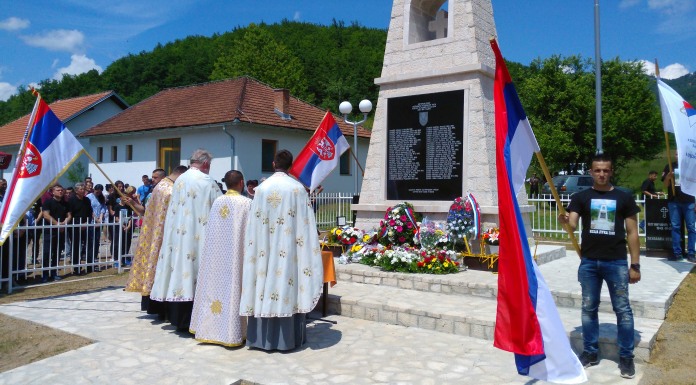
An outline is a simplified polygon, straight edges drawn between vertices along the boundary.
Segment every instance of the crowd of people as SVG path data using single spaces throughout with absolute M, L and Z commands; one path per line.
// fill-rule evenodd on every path
M 291 350 L 301 346 L 306 340 L 305 315 L 313 309 L 320 297 L 323 277 L 323 269 L 315 220 L 310 199 L 302 184 L 287 174 L 294 157 L 285 149 L 276 154 L 273 162 L 275 173 L 264 181 L 245 181 L 241 171 L 229 170 L 222 180 L 227 191 L 223 194 L 216 181 L 208 175 L 213 155 L 200 148 L 191 155 L 189 170 L 176 170 L 155 185 L 149 202 L 144 207 L 143 223 L 126 291 L 140 293 L 141 309 L 171 323 L 179 331 L 192 333 L 197 340 L 226 346 L 245 346 L 267 350 Z
M 11 255 L 8 241 L 1 248 L 3 278 L 9 278 L 9 268 L 11 262 L 13 271 L 26 270 L 27 263 L 42 267 L 41 283 L 62 279 L 59 272 L 66 273 L 59 263 L 62 258 L 64 265 L 73 266 L 72 271 L 66 274 L 81 275 L 93 272 L 97 269 L 102 241 L 110 241 L 110 246 L 106 252 L 105 258 L 116 258 L 121 255 L 129 253 L 138 214 L 134 208 L 141 207 L 146 204 L 152 192 L 152 187 L 164 174 L 164 170 L 158 169 L 153 172 L 152 179 L 146 175 L 142 176 L 143 185 L 137 188 L 130 186 L 119 180 L 105 187 L 100 184 L 94 185 L 90 176 L 72 186 L 65 187 L 57 183 L 53 185 L 36 201 L 19 222 L 19 228 L 12 233 L 13 250 Z M 12 278 L 16 286 L 31 282 L 27 274 L 17 273 Z M 0 203 L 4 198 L 7 187 L 7 181 L 2 179 L 0 183 Z

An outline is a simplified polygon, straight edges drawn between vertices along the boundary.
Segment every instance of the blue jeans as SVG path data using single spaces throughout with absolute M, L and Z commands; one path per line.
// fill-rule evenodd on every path
M 617 339 L 620 357 L 625 358 L 633 358 L 634 342 L 634 320 L 632 310 L 630 306 L 628 289 L 629 285 L 629 273 L 627 259 L 605 261 L 582 258 L 578 273 L 578 277 L 582 290 L 582 329 L 584 345 L 584 351 L 591 353 L 598 353 L 599 325 L 598 312 L 603 281 L 607 282 L 612 305 L 617 318 Z
M 688 235 L 687 250 L 687 254 L 693 256 L 696 251 L 696 214 L 694 210 L 695 203 L 669 202 L 668 205 L 672 231 L 671 230 L 673 252 L 675 257 L 683 256 L 683 251 L 681 248 L 681 230 L 682 222 L 686 221 L 686 231 Z

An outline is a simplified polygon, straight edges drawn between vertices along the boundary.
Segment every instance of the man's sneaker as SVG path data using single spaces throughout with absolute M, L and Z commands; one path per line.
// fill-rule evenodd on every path
M 598 365 L 599 361 L 597 353 L 592 353 L 586 352 L 584 351 L 579 357 L 579 359 L 584 368 L 589 368 L 587 367 Z
M 621 377 L 625 378 L 630 379 L 634 378 L 635 374 L 635 369 L 634 362 L 633 358 L 628 358 L 620 357 L 619 366 Z
M 694 254 L 690 254 L 687 256 L 687 260 L 692 263 L 696 263 L 696 256 Z
M 673 260 L 677 262 L 681 262 L 684 261 L 684 257 L 681 255 L 675 255 L 673 258 Z

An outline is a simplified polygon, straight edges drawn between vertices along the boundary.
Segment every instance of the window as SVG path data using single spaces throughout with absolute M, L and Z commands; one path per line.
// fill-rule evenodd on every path
M 97 151 L 96 158 L 98 159 L 96 159 L 98 163 L 102 163 L 103 161 L 103 147 L 97 147 Z
M 171 173 L 173 169 L 181 164 L 181 138 L 171 138 L 169 139 L 160 139 L 158 142 L 158 158 L 157 167 L 164 169 L 167 175 Z
M 271 140 L 262 139 L 262 172 L 273 172 L 275 171 L 272 165 L 276 151 L 277 145 L 277 141 Z
M 439 39 L 446 38 L 450 35 L 449 30 L 451 26 L 449 2 L 440 0 L 422 0 L 420 1 L 412 0 L 408 12 L 408 22 L 406 26 L 406 31 L 409 44 L 424 42 Z
M 346 150 L 340 157 L 340 175 L 351 175 L 351 165 L 350 150 Z
M 132 161 L 133 159 L 133 145 L 126 145 L 126 161 Z
M 118 161 L 117 150 L 117 146 L 112 146 L 111 149 L 111 162 L 116 162 Z

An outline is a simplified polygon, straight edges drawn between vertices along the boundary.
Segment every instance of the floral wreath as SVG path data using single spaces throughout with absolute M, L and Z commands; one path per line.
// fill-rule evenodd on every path
M 384 218 L 380 223 L 380 243 L 387 245 L 388 244 L 395 245 L 414 244 L 416 241 L 415 237 L 418 232 L 418 226 L 417 224 L 419 215 L 414 212 L 413 205 L 407 202 L 403 202 L 387 209 Z
M 447 218 L 446 229 L 451 241 L 455 243 L 463 243 L 465 238 L 470 239 L 477 239 L 480 233 L 480 210 L 477 202 L 471 193 L 468 193 L 466 197 L 460 197 L 456 198 L 450 207 Z
M 483 237 L 486 244 L 493 245 L 499 245 L 500 237 L 500 233 L 499 229 L 494 227 L 495 228 L 490 228 L 487 232 L 483 233 Z

